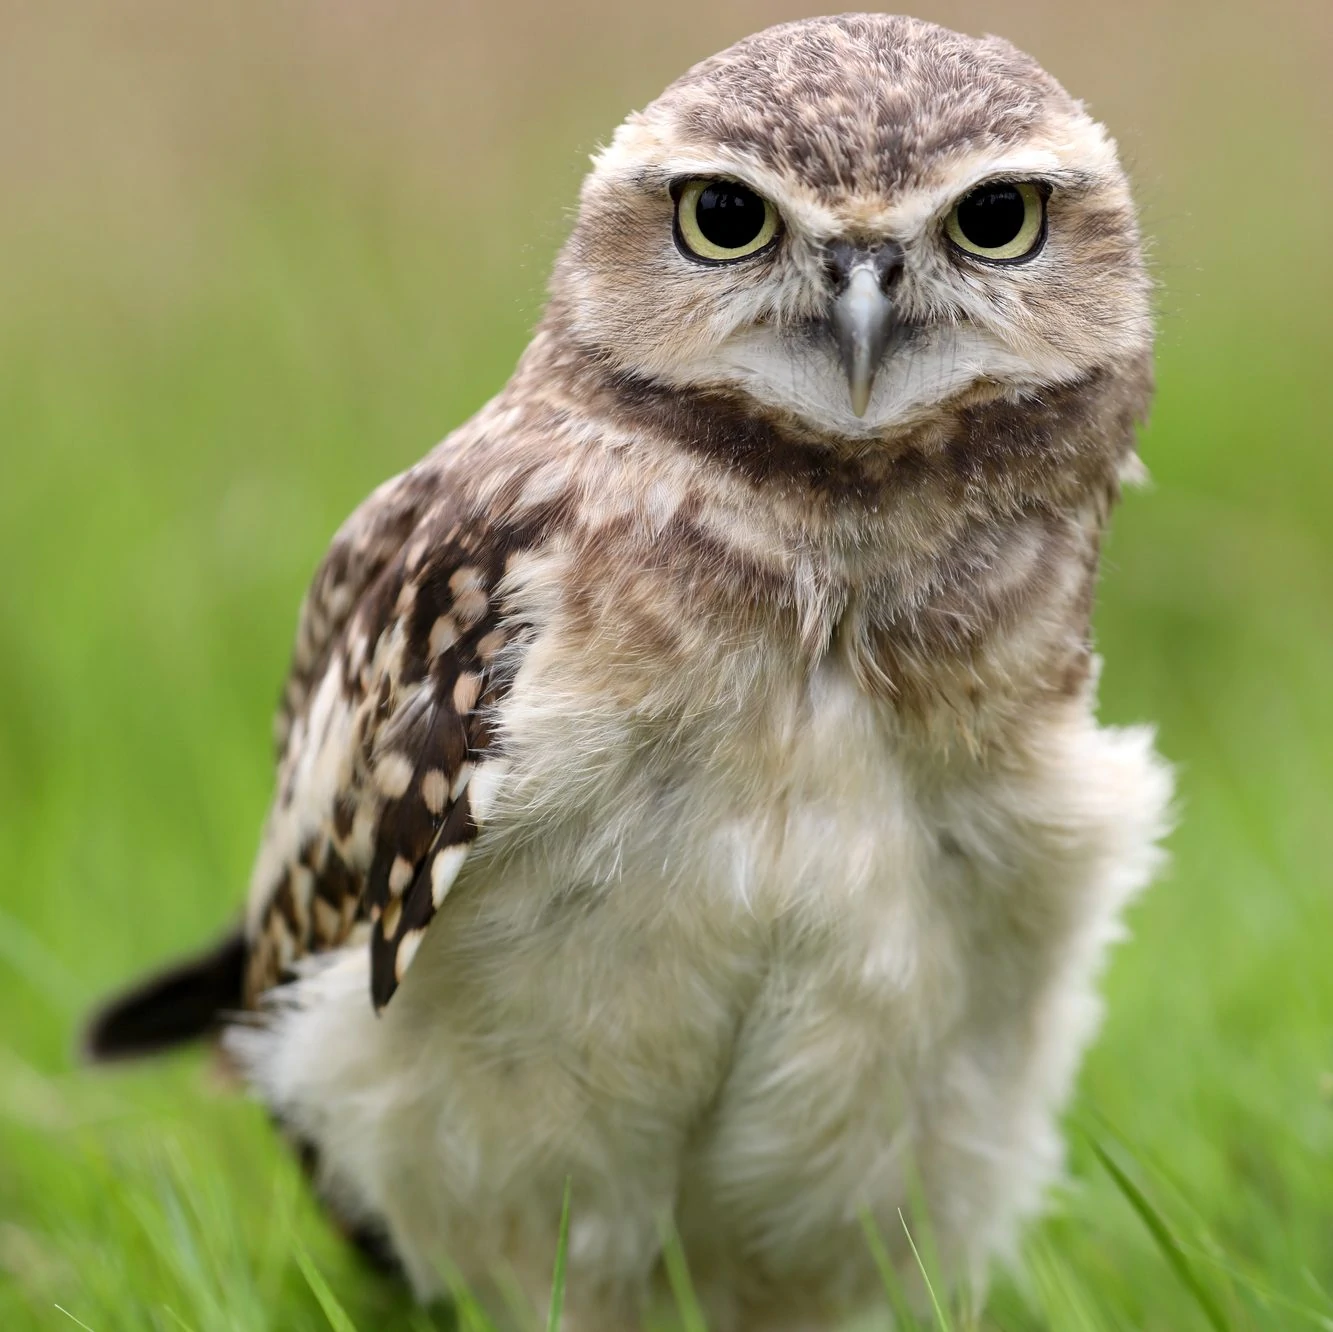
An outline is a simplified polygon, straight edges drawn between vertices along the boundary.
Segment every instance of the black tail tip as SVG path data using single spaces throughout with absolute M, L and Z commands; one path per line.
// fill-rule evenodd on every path
M 115 997 L 94 1013 L 82 1033 L 79 1050 L 84 1062 L 101 1063 L 154 1055 L 208 1035 L 218 1027 L 224 1014 L 241 1008 L 246 949 L 243 933 L 239 928 L 208 950 L 151 976 L 123 994 Z

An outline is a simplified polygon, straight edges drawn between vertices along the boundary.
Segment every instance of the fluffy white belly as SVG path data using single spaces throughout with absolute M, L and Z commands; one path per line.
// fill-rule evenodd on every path
M 854 1303 L 874 1278 L 859 1226 L 867 1210 L 889 1237 L 901 1234 L 896 1211 L 920 1194 L 945 1261 L 975 1271 L 1037 1202 L 1060 1158 L 1053 1120 L 1095 1019 L 1094 972 L 1124 900 L 1150 875 L 1170 785 L 1143 732 L 1098 730 L 1079 704 L 1003 764 L 903 752 L 882 712 L 832 669 L 812 684 L 798 726 L 784 720 L 767 768 L 613 762 L 571 794 L 567 756 L 544 786 L 539 764 L 578 740 L 552 734 L 519 756 L 523 817 L 541 839 L 483 841 L 394 1001 L 378 1020 L 369 1008 L 365 950 L 348 950 L 291 988 L 272 1025 L 239 1038 L 258 1090 L 294 1130 L 318 1144 L 324 1185 L 345 1214 L 383 1222 L 420 1290 L 437 1289 L 445 1265 L 477 1282 L 502 1262 L 535 1291 L 547 1275 L 563 1180 L 573 1179 L 572 1270 L 632 1301 L 658 1261 L 662 1216 L 674 1217 L 703 1294 L 727 1292 L 714 1316 L 724 1325 L 749 1289 Z

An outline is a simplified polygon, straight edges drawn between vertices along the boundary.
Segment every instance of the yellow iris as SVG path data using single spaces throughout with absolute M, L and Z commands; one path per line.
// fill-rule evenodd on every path
M 964 252 L 992 261 L 1010 261 L 1022 258 L 1032 252 L 1042 236 L 1045 207 L 1042 191 L 1032 182 L 1006 182 L 981 186 L 971 191 L 953 207 L 946 222 L 946 232 L 951 241 Z
M 780 218 L 775 207 L 746 187 L 729 181 L 700 179 L 690 181 L 682 188 L 677 205 L 677 223 L 681 240 L 687 249 L 698 258 L 713 262 L 726 262 L 743 258 L 764 248 L 776 236 Z

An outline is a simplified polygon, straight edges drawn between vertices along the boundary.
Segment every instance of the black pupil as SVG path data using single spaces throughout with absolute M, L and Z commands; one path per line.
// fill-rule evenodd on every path
M 957 221 L 962 234 L 974 245 L 982 249 L 999 249 L 1011 243 L 1022 231 L 1026 215 L 1026 204 L 1020 191 L 1015 186 L 999 184 L 979 188 L 968 195 L 958 206 Z
M 728 182 L 715 182 L 705 187 L 699 196 L 695 208 L 695 218 L 700 231 L 707 240 L 722 249 L 740 249 L 753 242 L 764 226 L 766 213 L 764 202 L 752 191 L 741 185 Z

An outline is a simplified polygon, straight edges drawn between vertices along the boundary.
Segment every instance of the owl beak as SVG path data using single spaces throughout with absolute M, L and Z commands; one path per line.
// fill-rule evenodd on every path
M 876 375 L 886 350 L 902 326 L 889 291 L 902 272 L 902 250 L 891 243 L 873 251 L 846 247 L 833 252 L 829 266 L 835 283 L 835 296 L 828 319 L 835 338 L 849 389 L 852 410 L 859 419 L 867 411 Z

